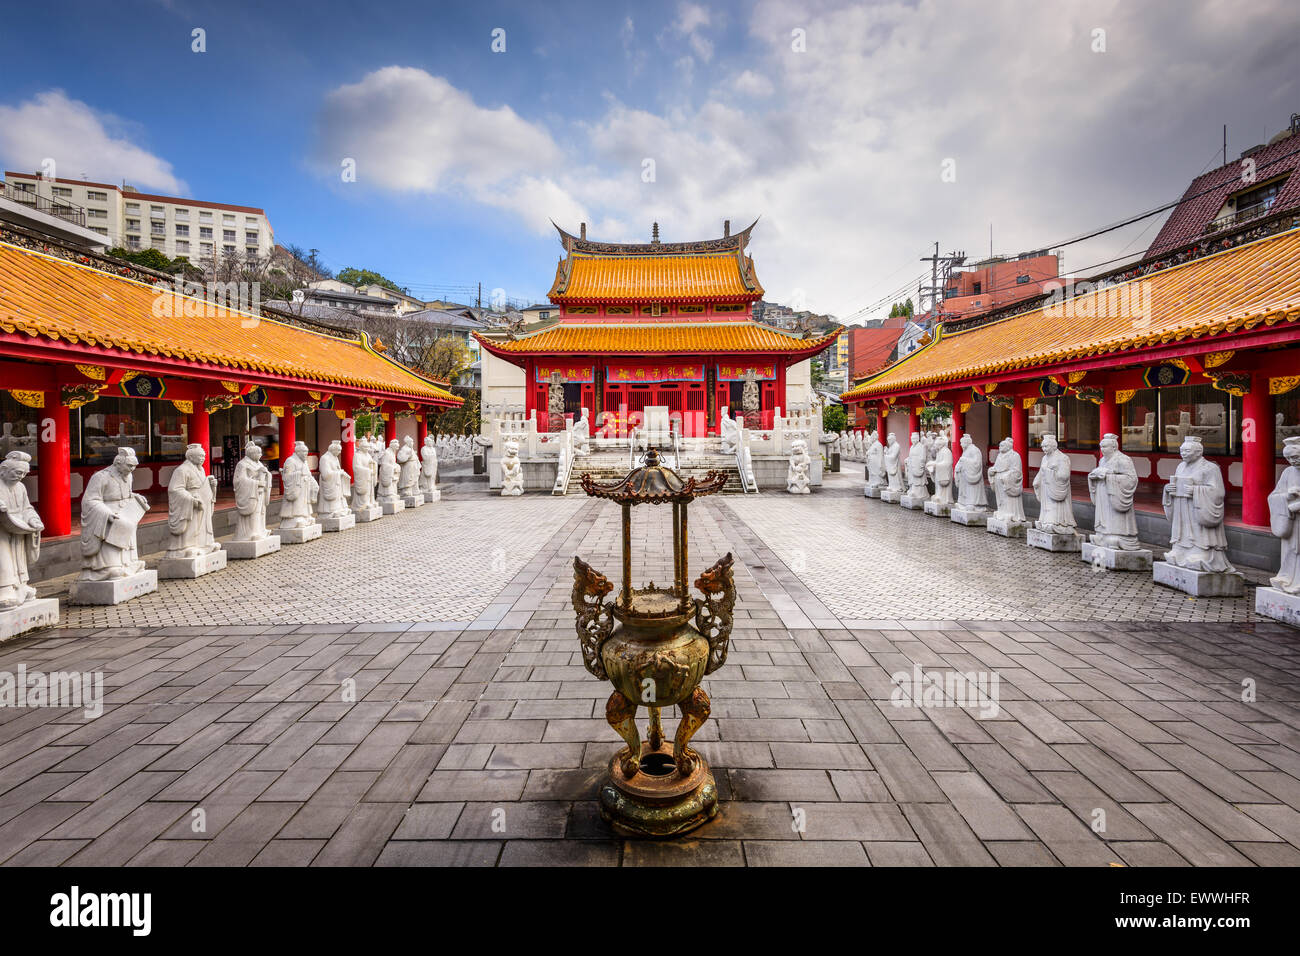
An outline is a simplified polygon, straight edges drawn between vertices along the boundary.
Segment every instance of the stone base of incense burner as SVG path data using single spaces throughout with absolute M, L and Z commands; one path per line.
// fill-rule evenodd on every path
M 621 761 L 628 754 L 625 747 L 611 759 L 609 778 L 601 785 L 599 796 L 602 817 L 615 831 L 624 836 L 657 838 L 681 835 L 708 822 L 718 814 L 717 788 L 710 769 L 703 757 L 697 757 L 693 772 L 684 778 L 676 771 L 673 742 L 666 739 L 656 750 L 644 745 L 639 770 L 629 778 L 623 772 Z

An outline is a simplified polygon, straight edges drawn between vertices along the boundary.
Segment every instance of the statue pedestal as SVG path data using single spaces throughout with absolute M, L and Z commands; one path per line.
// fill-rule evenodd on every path
M 370 505 L 365 508 L 353 510 L 353 516 L 356 522 L 364 523 L 376 520 L 383 516 L 383 510 L 377 505 Z
M 145 570 L 132 575 L 119 578 L 96 581 L 74 580 L 70 588 L 68 603 L 75 605 L 116 605 L 140 597 L 157 590 L 158 574 L 156 570 Z
M 425 503 L 433 503 L 441 500 L 441 493 L 439 489 L 434 489 L 423 492 L 423 495 Z
M 397 514 L 405 510 L 405 505 L 403 501 L 399 499 L 389 501 L 381 502 L 382 514 L 386 516 Z
M 1300 595 L 1292 595 L 1273 587 L 1259 587 L 1256 591 L 1256 602 L 1255 609 L 1257 614 L 1300 628 Z M 3 626 L 0 626 L 0 637 L 4 634 Z
M 404 496 L 402 501 L 406 509 L 416 509 L 422 507 L 424 503 L 424 493 L 416 493 L 418 494 Z
M 163 558 L 158 561 L 157 574 L 160 579 L 194 579 L 209 573 L 224 569 L 227 565 L 227 553 L 220 549 L 210 553 L 188 558 Z
M 903 492 L 890 488 L 886 487 L 881 489 L 880 494 L 880 499 L 888 503 L 898 504 L 902 500 Z
M 48 598 L 31 600 L 20 606 L 0 611 L 0 642 L 38 628 L 56 625 L 59 620 L 59 603 L 57 599 Z
M 989 512 L 985 509 L 967 509 L 959 504 L 953 504 L 949 514 L 950 521 L 972 527 L 985 525 L 989 517 Z
M 1243 597 L 1245 592 L 1244 578 L 1239 574 L 1197 571 L 1175 566 L 1163 561 L 1156 561 L 1153 566 L 1153 579 L 1155 583 L 1176 589 L 1197 597 Z
M 986 524 L 986 531 L 1005 537 L 1024 537 L 1028 526 L 1028 522 L 1008 516 L 999 515 L 995 513 L 988 516 Z
M 1085 541 L 1082 545 L 1082 561 L 1107 570 L 1130 571 L 1142 571 L 1151 570 L 1153 562 L 1153 552 L 1147 549 L 1128 550 L 1109 548 Z
M 927 499 L 924 504 L 923 509 L 926 514 L 939 517 L 949 517 L 953 506 L 947 502 L 941 502 L 931 499 Z
M 276 532 L 282 544 L 301 544 L 321 537 L 323 531 L 321 523 L 314 523 L 307 526 L 292 529 L 278 528 Z
M 864 486 L 864 497 L 875 499 L 880 499 L 882 490 L 880 486 L 874 486 L 867 484 L 869 485 Z
M 910 510 L 922 510 L 928 499 L 928 495 L 920 494 L 914 496 L 908 493 L 904 493 L 900 497 L 898 502 L 901 507 Z
M 1054 552 L 1077 552 L 1081 550 L 1084 540 L 1083 536 L 1079 534 L 1065 534 L 1043 531 L 1031 526 L 1026 529 L 1027 545 Z
M 351 512 L 340 516 L 321 516 L 318 518 L 319 524 L 323 532 L 338 532 L 350 529 L 355 526 L 357 519 Z
M 258 558 L 267 554 L 279 551 L 281 546 L 281 539 L 276 535 L 269 535 L 252 541 L 232 541 L 225 544 L 224 549 L 230 559 L 237 560 L 249 560 Z

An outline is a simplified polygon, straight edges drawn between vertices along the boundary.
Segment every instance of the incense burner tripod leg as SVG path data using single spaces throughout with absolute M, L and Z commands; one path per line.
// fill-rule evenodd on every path
M 674 739 L 674 755 L 678 772 L 684 777 L 691 775 L 700 757 L 687 746 L 690 739 L 707 720 L 711 711 L 711 703 L 706 693 L 697 686 L 691 696 L 678 705 L 683 715 Z
M 641 741 L 635 718 L 637 705 L 617 690 L 608 698 L 606 709 L 606 720 L 629 745 L 626 755 L 620 754 L 620 765 L 625 776 L 631 778 L 640 769 L 641 749 Z

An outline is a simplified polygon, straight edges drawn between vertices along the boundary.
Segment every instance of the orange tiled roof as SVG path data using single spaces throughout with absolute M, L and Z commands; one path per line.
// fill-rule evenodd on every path
M 1066 300 L 1063 304 L 1041 308 L 953 334 L 941 334 L 935 342 L 907 356 L 841 396 L 848 401 L 911 391 L 952 382 L 963 382 L 989 374 L 1036 367 L 1240 331 L 1281 322 L 1300 325 L 1300 229 L 1291 231 Z
M 562 354 L 726 353 L 745 352 L 768 353 L 816 352 L 825 348 L 841 331 L 838 327 L 825 335 L 815 338 L 803 339 L 753 322 L 725 322 L 709 324 L 664 324 L 646 323 L 596 324 L 562 323 L 513 341 L 500 341 L 478 336 L 480 342 L 492 352 L 520 354 Z
M 555 302 L 582 300 L 629 301 L 730 298 L 758 300 L 764 291 L 754 274 L 751 259 L 732 253 L 667 256 L 594 256 L 575 253 L 561 262 L 549 296 Z
M 189 297 L 162 294 L 152 285 L 0 242 L 0 344 L 5 333 L 94 346 L 284 376 L 457 405 L 463 400 L 396 362 L 373 351 L 364 340 L 333 337 Z M 187 306 L 199 314 L 184 317 Z

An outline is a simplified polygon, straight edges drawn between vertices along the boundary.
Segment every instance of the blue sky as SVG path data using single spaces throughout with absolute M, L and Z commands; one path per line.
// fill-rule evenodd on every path
M 376 268 L 423 295 L 480 282 L 518 299 L 543 296 L 560 252 L 547 217 L 573 229 L 584 218 L 597 238 L 644 240 L 655 218 L 665 239 L 704 238 L 763 215 L 751 249 L 771 299 L 846 316 L 912 282 L 933 242 L 983 255 L 991 222 L 998 253 L 1041 247 L 1180 195 L 1190 178 L 1217 161 L 1222 122 L 1229 123 L 1230 156 L 1276 132 L 1300 106 L 1300 65 L 1288 38 L 1300 33 L 1300 6 L 1283 0 L 1053 3 L 992 0 L 977 11 L 957 3 L 858 4 L 823 0 L 758 0 L 752 3 L 130 3 L 61 4 L 56 17 L 14 7 L 7 18 L 33 27 L 0 32 L 0 161 L 26 170 L 53 153 L 63 174 L 266 208 L 280 241 L 319 248 L 327 265 Z M 1067 251 L 1067 269 L 1142 249 L 1158 225 L 1150 222 Z M 191 52 L 193 28 L 206 30 L 206 53 Z M 356 160 L 357 182 L 339 179 L 344 158 Z M 955 160 L 956 182 L 940 181 L 941 162 Z M 505 30 L 505 53 L 492 52 L 494 29 Z M 75 55 L 57 56 L 41 33 Z

